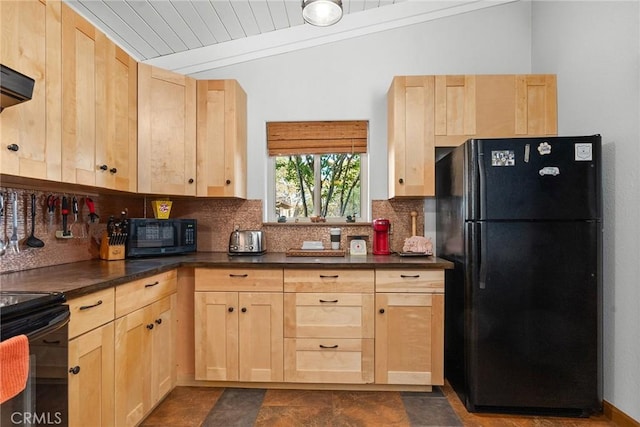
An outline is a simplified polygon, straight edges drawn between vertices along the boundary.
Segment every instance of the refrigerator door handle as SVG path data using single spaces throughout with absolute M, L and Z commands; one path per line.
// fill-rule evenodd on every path
M 478 271 L 479 271 L 478 283 L 480 289 L 486 289 L 486 260 L 482 259 L 487 252 L 487 244 L 485 234 L 486 224 L 480 221 L 477 225 L 476 238 L 477 238 L 475 246 L 477 252 L 476 257 L 479 267 Z

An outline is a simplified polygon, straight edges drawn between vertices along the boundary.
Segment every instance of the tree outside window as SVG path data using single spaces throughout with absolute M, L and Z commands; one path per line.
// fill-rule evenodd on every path
M 276 201 L 276 215 L 291 218 L 318 216 L 329 218 L 335 217 L 339 218 L 360 216 L 361 210 L 361 155 L 356 153 L 338 153 L 334 154 L 306 154 L 275 157 Z

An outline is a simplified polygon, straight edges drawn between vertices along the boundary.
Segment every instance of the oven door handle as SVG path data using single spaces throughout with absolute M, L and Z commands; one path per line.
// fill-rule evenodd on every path
M 48 325 L 28 333 L 26 335 L 29 341 L 36 340 L 54 331 L 63 327 L 69 323 L 70 319 L 70 311 L 65 311 L 51 320 Z

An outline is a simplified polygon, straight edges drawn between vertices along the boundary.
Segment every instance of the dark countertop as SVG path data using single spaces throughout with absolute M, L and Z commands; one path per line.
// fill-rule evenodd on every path
M 268 253 L 261 256 L 232 256 L 219 252 L 200 252 L 192 254 L 176 256 L 113 261 L 93 260 L 40 268 L 4 274 L 0 275 L 0 290 L 49 291 L 57 291 L 64 292 L 68 298 L 72 298 L 149 276 L 180 267 L 268 268 L 328 269 L 333 268 L 357 269 L 362 268 L 393 269 L 399 268 L 408 269 L 449 269 L 454 267 L 451 262 L 435 257 L 402 257 L 395 255 L 384 256 L 378 255 L 334 257 L 288 257 L 283 253 Z

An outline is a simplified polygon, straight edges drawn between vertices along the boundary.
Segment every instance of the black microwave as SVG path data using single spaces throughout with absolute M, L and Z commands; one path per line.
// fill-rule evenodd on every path
M 130 218 L 128 226 L 128 236 L 126 252 L 126 257 L 136 257 L 183 254 L 196 251 L 197 239 L 197 219 L 164 219 Z

